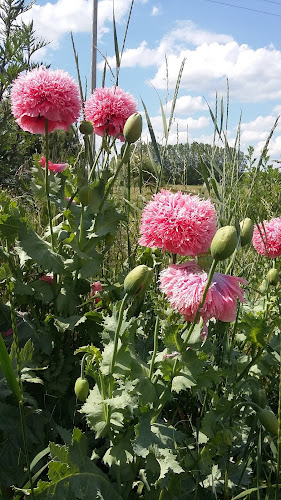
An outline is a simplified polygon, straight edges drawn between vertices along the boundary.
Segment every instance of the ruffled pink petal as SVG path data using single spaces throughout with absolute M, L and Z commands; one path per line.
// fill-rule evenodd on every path
M 266 256 L 270 258 L 275 258 L 281 255 L 281 218 L 274 218 L 269 221 L 263 221 L 263 223 L 256 225 L 254 229 L 252 242 L 254 247 L 259 254 Z
M 85 103 L 85 118 L 93 123 L 95 134 L 102 136 L 106 133 L 110 136 L 115 137 L 122 133 L 126 121 L 133 113 L 137 112 L 137 104 L 134 98 L 129 93 L 125 93 L 120 87 L 105 88 L 97 88 Z M 124 142 L 124 138 L 120 135 L 119 139 Z
M 164 250 L 177 254 L 194 256 L 200 253 L 206 252 L 209 248 L 213 237 L 216 231 L 216 213 L 214 205 L 208 200 L 202 200 L 197 196 L 186 195 L 179 192 L 175 193 L 162 189 L 146 206 L 143 211 L 140 229 L 141 236 L 139 240 L 140 245 L 148 247 L 158 247 Z
M 29 132 L 43 134 L 45 133 L 45 119 L 48 120 L 49 133 L 56 129 L 67 130 L 80 117 L 81 103 L 79 89 L 75 81 L 65 72 L 61 70 L 48 70 L 42 66 L 40 68 L 36 68 L 24 74 L 20 74 L 13 84 L 11 93 L 12 111 L 17 122 L 22 129 Z
M 172 307 L 182 314 L 187 321 L 194 321 L 198 308 L 199 308 L 208 277 L 207 273 L 198 266 L 195 261 L 191 261 L 178 265 L 171 265 L 160 273 L 160 288 L 167 296 Z M 246 285 L 246 281 L 240 277 L 236 277 L 215 273 L 210 287 L 207 293 L 206 299 L 199 315 L 205 323 L 212 318 L 227 322 L 233 322 L 236 317 L 237 299 L 244 302 L 244 296 L 240 284 Z
M 48 168 L 50 171 L 54 171 L 57 173 L 59 173 L 65 170 L 68 166 L 69 165 L 65 163 L 63 164 L 55 164 L 50 161 L 48 161 Z M 46 167 L 46 159 L 47 158 L 43 157 L 39 160 L 39 164 L 44 168 Z

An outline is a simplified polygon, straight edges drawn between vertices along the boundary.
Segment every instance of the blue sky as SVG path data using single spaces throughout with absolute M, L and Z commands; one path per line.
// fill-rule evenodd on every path
M 181 61 L 186 58 L 174 121 L 169 139 L 171 143 L 186 141 L 187 129 L 190 141 L 210 142 L 212 138 L 211 119 L 205 102 L 207 101 L 213 109 L 216 91 L 219 97 L 226 97 L 227 77 L 230 89 L 230 114 L 228 134 L 230 143 L 234 141 L 240 114 L 242 111 L 241 136 L 241 147 L 244 152 L 250 144 L 256 148 L 257 154 L 261 150 L 276 118 L 281 111 L 281 0 L 272 1 L 266 0 L 135 0 L 122 65 L 119 84 L 123 89 L 132 93 L 138 101 L 142 112 L 141 97 L 147 106 L 158 140 L 163 136 L 162 122 L 157 93 L 151 84 L 155 87 L 166 107 L 167 118 Z M 73 31 L 79 57 L 80 69 L 83 83 L 87 80 L 90 86 L 92 0 L 38 0 L 27 14 L 28 19 L 33 19 L 37 34 L 52 42 L 40 55 L 41 59 L 51 64 L 52 68 L 65 69 L 76 79 L 76 72 L 69 32 Z M 112 27 L 112 0 L 99 0 L 98 11 L 98 47 L 114 68 L 114 53 Z M 131 0 L 115 0 L 115 12 L 120 46 L 122 42 Z M 281 122 L 275 132 L 269 148 L 272 159 L 281 159 Z M 98 61 L 97 86 L 101 85 L 103 61 L 99 54 Z M 165 58 L 168 63 L 168 93 L 167 86 Z M 112 86 L 109 72 L 105 85 Z M 148 133 L 144 130 L 144 139 Z

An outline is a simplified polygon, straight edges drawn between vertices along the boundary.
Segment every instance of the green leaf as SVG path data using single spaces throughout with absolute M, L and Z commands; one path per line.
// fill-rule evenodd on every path
M 104 236 L 108 234 L 114 234 L 117 232 L 118 226 L 120 222 L 126 220 L 126 216 L 111 206 L 109 209 L 102 213 L 98 214 L 96 219 L 93 223 L 92 227 L 88 231 L 90 238 L 95 237 L 100 237 Z
M 64 268 L 62 259 L 60 255 L 53 252 L 50 245 L 36 234 L 31 228 L 27 228 L 22 222 L 19 227 L 19 238 L 21 249 L 38 264 L 42 269 L 46 271 L 55 273 L 62 274 Z
M 54 323 L 57 328 L 64 333 L 64 332 L 68 330 L 73 331 L 75 327 L 76 327 L 80 324 L 85 322 L 87 318 L 84 316 L 73 315 L 75 316 L 72 316 L 67 318 L 63 318 L 59 317 L 60 318 L 55 318 Z
M 50 451 L 52 459 L 49 465 L 49 482 L 39 481 L 37 488 L 34 489 L 34 497 L 44 500 L 61 500 L 65 498 L 74 499 L 76 498 L 88 500 L 95 498 L 117 500 L 122 500 L 115 486 L 110 482 L 108 478 L 95 464 L 87 455 L 87 439 L 79 429 L 74 429 L 72 443 L 70 446 L 61 446 L 50 443 Z

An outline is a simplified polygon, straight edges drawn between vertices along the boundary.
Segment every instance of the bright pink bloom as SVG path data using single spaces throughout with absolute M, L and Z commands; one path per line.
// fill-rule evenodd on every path
M 56 129 L 66 130 L 79 118 L 81 107 L 81 103 L 78 86 L 72 77 L 67 73 L 62 70 L 50 70 L 42 66 L 24 74 L 20 74 L 13 84 L 11 93 L 12 111 L 19 126 L 24 130 L 33 133 L 45 134 L 45 119 L 48 119 L 49 133 Z
M 98 282 L 93 282 L 91 286 L 91 295 L 94 296 L 99 292 L 102 291 L 102 285 L 100 281 L 96 281 Z M 98 296 L 95 300 L 95 303 L 97 303 L 101 300 Z
M 147 204 L 143 211 L 140 229 L 141 237 L 139 241 L 140 245 L 148 247 L 158 247 L 173 253 L 177 254 L 194 256 L 200 253 L 206 252 L 209 248 L 213 237 L 216 231 L 216 213 L 214 205 L 208 200 L 202 200 L 197 196 L 193 196 L 179 192 L 174 194 L 170 191 L 162 189 L 160 193 L 155 194 L 152 201 Z
M 281 255 L 281 218 L 274 218 L 269 221 L 264 220 L 262 224 L 256 225 L 254 229 L 252 242 L 254 247 L 259 254 L 272 258 L 275 258 Z
M 195 261 L 189 261 L 179 265 L 171 265 L 160 273 L 160 288 L 167 296 L 172 307 L 179 311 L 184 317 L 186 321 L 193 322 L 200 304 L 208 277 L 207 273 L 198 266 Z M 205 323 L 212 318 L 218 319 L 225 322 L 230 322 L 234 321 L 236 317 L 237 298 L 244 303 L 243 291 L 240 287 L 240 284 L 246 284 L 245 280 L 239 277 L 235 277 L 218 273 L 214 273 L 213 279 L 207 294 L 206 299 L 201 311 L 200 316 Z
M 52 274 L 48 275 L 44 275 L 39 279 L 42 281 L 44 281 L 48 283 L 49 283 L 52 287 L 54 283 L 54 279 Z
M 67 163 L 61 164 L 55 164 L 50 161 L 48 161 L 48 169 L 57 173 L 63 172 L 68 166 L 68 164 Z M 39 160 L 39 164 L 44 168 L 46 167 L 46 159 L 47 158 L 43 157 Z
M 95 134 L 102 136 L 107 132 L 108 135 L 115 137 L 122 132 L 126 121 L 133 113 L 137 112 L 137 103 L 133 96 L 128 93 L 126 93 L 118 87 L 113 87 L 111 88 L 97 88 L 85 103 L 85 118 L 93 123 Z M 124 138 L 120 135 L 119 139 L 124 142 Z

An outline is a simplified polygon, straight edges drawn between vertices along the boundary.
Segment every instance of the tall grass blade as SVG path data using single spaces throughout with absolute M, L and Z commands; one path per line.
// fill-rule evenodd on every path
M 74 56 L 76 67 L 78 81 L 80 93 L 80 95 L 82 103 L 84 103 L 84 98 L 82 85 L 81 80 L 79 65 L 79 61 L 78 54 L 76 50 L 73 36 L 72 32 L 70 33 L 71 37 L 72 44 Z M 82 109 L 83 115 L 84 118 L 84 104 L 83 107 L 83 111 Z
M 168 130 L 167 137 L 169 133 L 171 128 L 175 107 L 178 95 L 180 84 L 184 67 L 186 59 L 187 58 L 184 58 L 181 64 L 180 69 L 178 75 L 176 84 L 173 98 L 172 102 L 171 109 L 168 126 Z
M 158 146 L 156 140 L 154 132 L 150 118 L 146 107 L 142 99 L 141 99 L 144 109 L 146 117 L 148 127 L 152 143 L 155 153 L 155 154 L 160 165 L 162 164 L 161 158 Z
M 119 50 L 117 33 L 116 26 L 115 18 L 114 5 L 114 1 L 113 4 L 113 25 L 114 43 L 115 52 L 116 66 L 116 74 L 117 78 L 116 81 L 116 85 L 118 85 L 118 76 L 120 65 L 120 57 Z
M 131 3 L 129 12 L 127 22 L 122 45 L 120 57 L 120 64 L 121 62 L 125 46 L 128 30 L 131 17 L 133 7 L 134 3 L 134 0 L 132 0 Z

